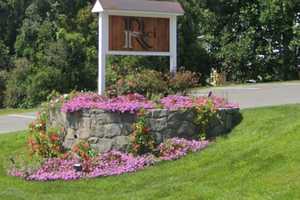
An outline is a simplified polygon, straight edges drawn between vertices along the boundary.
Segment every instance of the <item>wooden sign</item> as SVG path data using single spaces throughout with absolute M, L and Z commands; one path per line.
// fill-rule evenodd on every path
M 98 51 L 98 93 L 103 96 L 105 92 L 105 83 L 106 63 L 107 55 L 146 56 L 168 56 L 170 61 L 170 72 L 176 73 L 177 67 L 177 16 L 182 16 L 184 11 L 179 3 L 164 0 L 162 1 L 138 0 L 96 0 L 92 12 L 99 14 L 99 18 Z
M 125 16 L 109 16 L 109 51 L 134 51 L 157 52 L 169 52 L 170 48 L 170 19 L 168 18 L 137 17 Z

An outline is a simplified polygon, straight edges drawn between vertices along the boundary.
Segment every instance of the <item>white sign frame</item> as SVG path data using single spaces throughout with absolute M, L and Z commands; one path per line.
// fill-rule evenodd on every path
M 105 77 L 106 59 L 107 55 L 117 55 L 154 56 L 168 56 L 170 61 L 170 73 L 176 73 L 177 69 L 177 16 L 182 15 L 177 13 L 163 13 L 139 11 L 111 10 L 103 10 L 103 9 L 99 1 L 97 0 L 92 12 L 99 13 L 98 30 L 99 28 L 98 41 L 98 95 L 104 95 L 105 91 Z M 170 31 L 169 30 L 170 36 L 169 52 L 162 52 L 140 51 L 113 51 L 109 50 L 109 16 L 124 16 L 143 17 L 164 18 L 168 18 L 170 23 L 169 27 Z

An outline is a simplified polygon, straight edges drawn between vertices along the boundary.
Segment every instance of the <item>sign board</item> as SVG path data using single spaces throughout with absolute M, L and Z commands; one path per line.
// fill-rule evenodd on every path
M 136 17 L 129 16 L 109 16 L 109 51 L 137 51 L 160 52 L 169 52 L 170 48 L 170 39 L 169 35 L 170 30 L 169 26 L 170 20 L 167 18 Z
M 170 72 L 175 73 L 177 69 L 177 16 L 183 15 L 184 11 L 179 3 L 175 2 L 165 1 L 137 0 L 96 0 L 92 12 L 99 14 L 99 35 L 98 62 L 98 93 L 103 95 L 105 91 L 106 56 L 109 55 L 158 56 L 168 56 L 170 61 Z

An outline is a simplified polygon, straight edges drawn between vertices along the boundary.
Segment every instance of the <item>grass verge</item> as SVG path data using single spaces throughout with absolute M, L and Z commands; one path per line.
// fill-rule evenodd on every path
M 218 138 L 216 142 L 204 151 L 190 155 L 180 160 L 171 162 L 164 162 L 158 165 L 139 172 L 120 176 L 68 182 L 59 181 L 53 182 L 28 182 L 15 178 L 6 176 L 4 162 L 11 154 L 24 152 L 25 134 L 21 133 L 9 134 L 0 136 L 0 199 L 7 200 L 27 199 L 36 200 L 86 200 L 107 200 L 114 199 L 118 200 L 169 199 L 221 200 L 225 199 L 232 200 L 256 199 L 289 200 L 300 199 L 300 105 L 243 110 L 244 121 L 231 132 L 227 137 Z

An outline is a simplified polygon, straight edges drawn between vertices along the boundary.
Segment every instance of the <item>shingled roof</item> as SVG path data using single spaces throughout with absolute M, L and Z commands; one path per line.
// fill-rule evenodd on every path
M 94 7 L 93 12 L 101 12 L 106 10 L 113 11 L 141 11 L 155 13 L 166 13 L 182 15 L 184 12 L 183 8 L 181 6 L 178 2 L 163 1 L 143 0 L 97 0 L 97 1 Z M 100 7 L 99 5 L 100 2 Z

